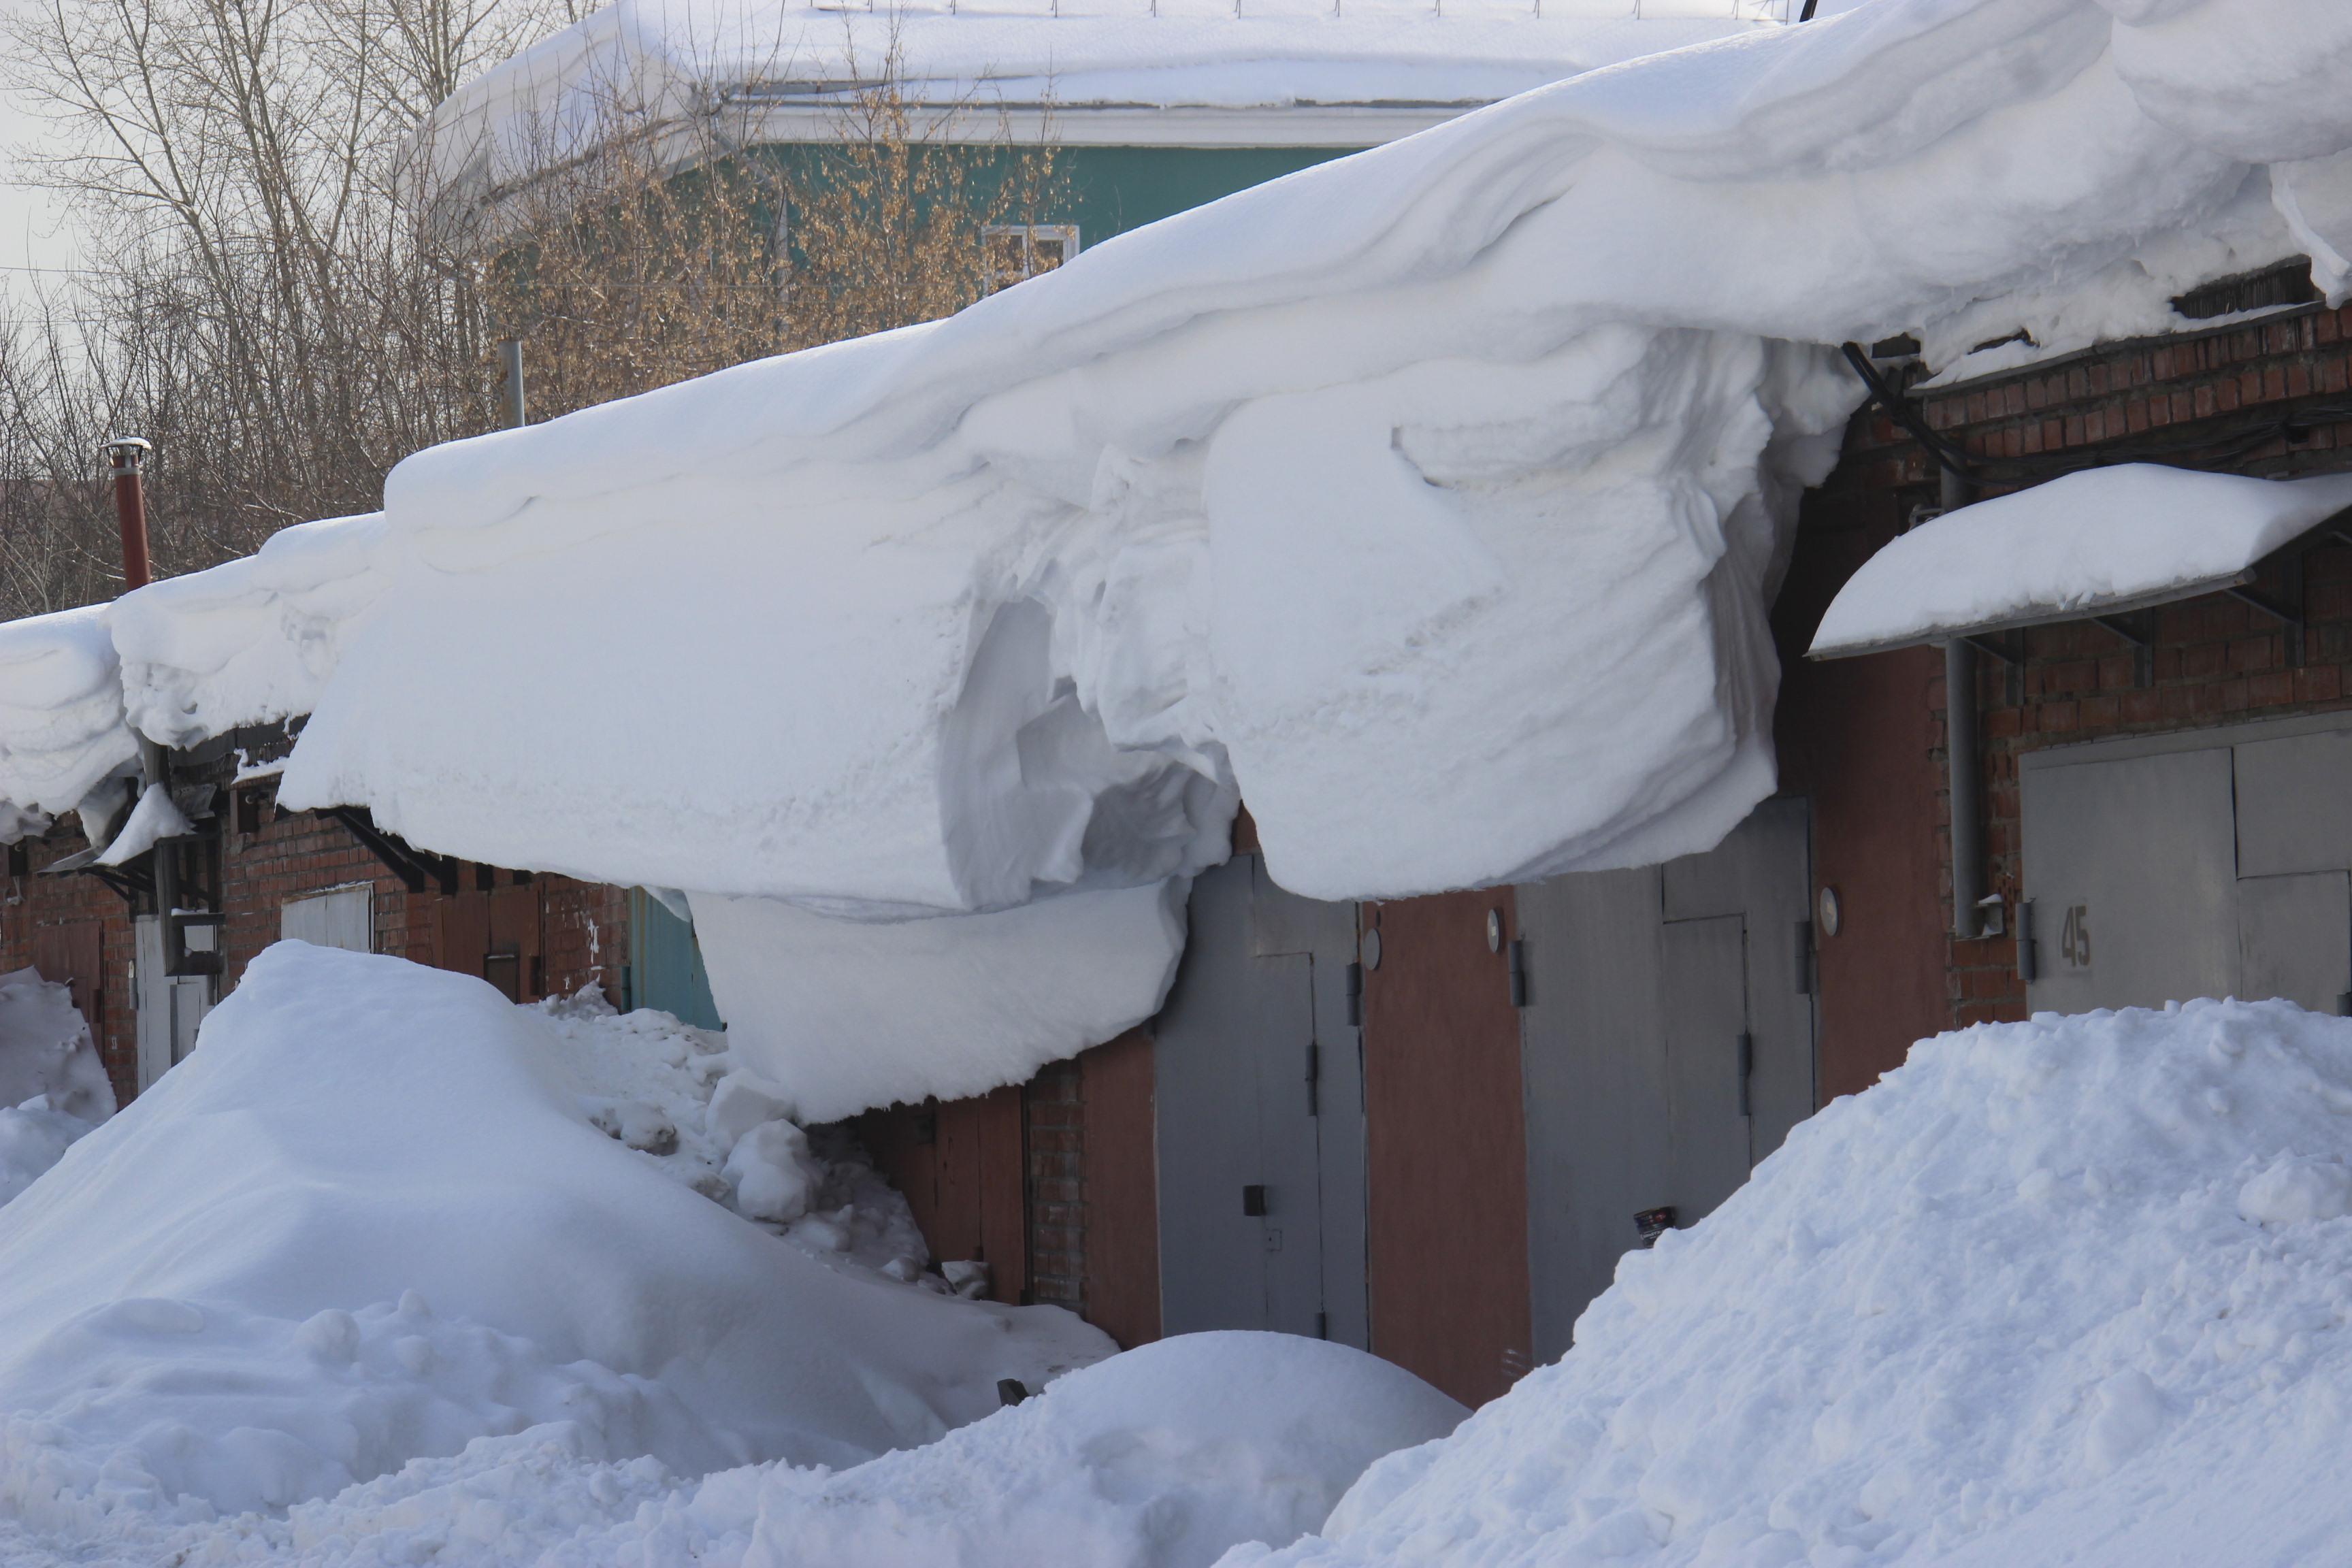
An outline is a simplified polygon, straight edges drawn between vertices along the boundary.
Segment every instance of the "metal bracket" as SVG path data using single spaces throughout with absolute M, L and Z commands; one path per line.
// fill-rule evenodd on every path
M 413 892 L 424 892 L 430 879 L 445 896 L 454 896 L 458 890 L 457 862 L 452 858 L 419 851 L 404 841 L 377 828 L 365 808 L 338 806 L 327 808 L 326 814 L 336 819 Z

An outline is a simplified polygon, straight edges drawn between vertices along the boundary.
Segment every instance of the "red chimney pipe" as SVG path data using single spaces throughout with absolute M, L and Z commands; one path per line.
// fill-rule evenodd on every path
M 126 592 L 146 585 L 152 579 L 142 479 L 143 463 L 152 449 L 149 441 L 134 437 L 110 437 L 103 447 L 110 462 L 114 484 Z

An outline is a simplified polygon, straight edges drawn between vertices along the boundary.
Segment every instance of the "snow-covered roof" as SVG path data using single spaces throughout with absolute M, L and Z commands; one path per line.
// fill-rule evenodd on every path
M 842 931 L 824 1016 L 874 1011 L 856 1046 L 898 1056 L 828 1075 L 785 986 L 763 984 L 759 939 L 713 965 L 743 1059 L 798 1062 L 846 1098 L 908 1070 L 965 1082 L 922 1012 L 956 982 L 960 924 L 910 944 L 888 921 L 984 921 L 1031 901 L 1158 887 L 1223 858 L 1236 792 L 1247 795 L 1274 879 L 1309 897 L 1381 897 L 1656 861 L 1710 847 L 1773 787 L 1770 603 L 1799 488 L 1825 475 L 1861 388 L 1830 345 L 1916 331 L 1937 364 L 1994 319 L 2025 320 L 2051 352 L 2141 329 L 2184 281 L 2352 243 L 2351 8 L 2320 0 L 2124 5 L 2121 0 L 1871 0 L 1805 26 L 1755 30 L 1586 74 L 1124 235 L 946 321 L 747 365 L 534 426 L 430 449 L 394 470 L 367 595 L 299 685 L 314 708 L 281 782 L 288 806 L 366 805 L 384 828 L 437 853 L 874 922 L 870 942 Z M 1005 1082 L 1154 999 L 1167 940 L 1141 921 L 1118 1005 L 1054 988 L 1055 937 L 1000 948 L 1002 1014 L 967 1031 Z M 151 708 L 200 728 L 255 706 L 201 694 L 218 657 L 161 655 L 195 683 Z M 293 647 L 268 614 L 237 623 Z
M 1360 147 L 1384 142 L 1542 84 L 1621 60 L 1780 21 L 1790 0 L 918 0 L 877 7 L 776 0 L 620 0 L 470 82 L 437 109 L 420 136 L 437 188 L 495 188 L 578 155 L 611 132 L 616 109 L 635 124 L 676 122 L 723 108 L 731 141 L 783 142 L 839 140 L 848 102 L 886 77 L 895 50 L 898 86 L 923 127 L 950 140 L 1037 135 L 1048 118 L 1061 144 Z
M 119 665 L 110 632 L 108 606 L 91 606 L 0 623 L 0 824 L 16 834 L 31 825 L 28 813 L 55 815 L 74 810 L 94 787 L 137 755 L 136 740 L 123 721 Z
M 1826 612 L 1810 652 L 1814 657 L 1842 657 L 1943 640 L 1972 633 L 2131 611 L 2246 584 L 2263 558 L 2352 505 L 2352 473 L 2283 482 L 2136 464 L 2088 470 L 1946 513 L 1900 536 L 1875 554 L 1843 586 Z

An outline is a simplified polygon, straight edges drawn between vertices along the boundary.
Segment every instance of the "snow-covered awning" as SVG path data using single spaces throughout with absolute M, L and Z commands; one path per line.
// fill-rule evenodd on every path
M 1950 511 L 1898 538 L 1864 563 L 1832 601 L 1809 652 L 1814 658 L 1847 657 L 2022 626 L 2126 613 L 2249 584 L 2260 561 L 2352 507 L 2352 474 L 2279 481 L 2136 464 L 2078 472 L 2040 486 Z

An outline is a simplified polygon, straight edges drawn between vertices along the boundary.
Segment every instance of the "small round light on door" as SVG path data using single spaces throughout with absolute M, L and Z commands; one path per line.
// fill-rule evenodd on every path
M 1375 928 L 1365 931 L 1361 943 L 1361 961 L 1366 970 L 1377 970 L 1380 965 L 1381 946 L 1379 930 Z
M 1841 910 L 1838 893 L 1834 888 L 1825 885 L 1820 889 L 1817 900 L 1817 922 L 1822 937 L 1833 937 L 1838 934 L 1841 921 Z
M 1490 909 L 1486 913 L 1486 942 L 1490 952 L 1500 952 L 1503 932 L 1502 918 L 1498 910 Z

